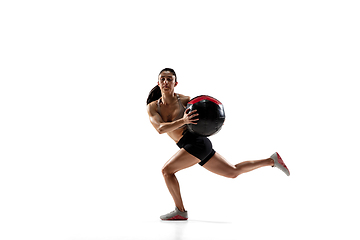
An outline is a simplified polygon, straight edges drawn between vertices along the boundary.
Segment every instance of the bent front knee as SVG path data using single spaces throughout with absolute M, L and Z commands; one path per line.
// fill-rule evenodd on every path
M 162 170 L 162 175 L 165 176 L 173 175 L 175 173 L 166 167 L 163 167 Z

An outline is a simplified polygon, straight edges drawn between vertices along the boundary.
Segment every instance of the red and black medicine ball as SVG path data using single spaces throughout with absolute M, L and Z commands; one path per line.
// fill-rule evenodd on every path
M 223 124 L 225 120 L 225 115 L 224 108 L 221 102 L 214 98 L 210 96 L 205 95 L 201 95 L 194 98 L 189 101 L 186 108 L 191 110 L 189 111 L 197 110 L 199 121 L 198 119 L 197 124 L 188 124 L 187 127 L 190 132 L 203 136 L 210 136 L 220 131 Z

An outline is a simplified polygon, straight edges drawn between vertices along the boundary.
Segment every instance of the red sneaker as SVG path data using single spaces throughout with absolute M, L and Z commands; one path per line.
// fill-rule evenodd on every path
M 187 211 L 183 212 L 181 212 L 176 206 L 175 210 L 167 214 L 160 216 L 161 220 L 186 220 L 188 219 L 188 215 Z
M 272 167 L 276 167 L 283 171 L 288 177 L 290 174 L 289 170 L 280 156 L 276 151 L 271 157 L 274 161 L 274 166 Z

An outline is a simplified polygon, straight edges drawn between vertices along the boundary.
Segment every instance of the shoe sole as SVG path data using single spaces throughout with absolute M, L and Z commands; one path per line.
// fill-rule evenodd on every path
M 272 159 L 273 158 L 275 162 L 274 166 L 278 168 L 284 172 L 287 176 L 290 176 L 290 172 L 286 165 L 279 154 L 276 151 L 276 153 L 272 155 Z M 275 158 L 277 159 L 274 159 Z
M 166 221 L 169 220 L 187 220 L 188 218 L 183 217 L 179 215 L 177 215 L 168 219 L 161 219 Z

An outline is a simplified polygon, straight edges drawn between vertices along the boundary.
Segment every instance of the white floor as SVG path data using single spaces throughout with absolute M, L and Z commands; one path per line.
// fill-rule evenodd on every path
M 213 240 L 260 239 L 323 239 L 333 237 L 337 239 L 358 239 L 359 235 L 358 231 L 355 231 L 357 223 L 348 225 L 338 219 L 330 220 L 325 220 L 311 217 L 311 215 L 307 217 L 303 216 L 295 216 L 284 219 L 280 219 L 276 216 L 263 216 L 251 217 L 242 219 L 240 216 L 238 220 L 224 221 L 193 219 L 186 221 L 178 221 L 142 220 L 131 220 L 118 222 L 116 227 L 114 223 L 109 226 L 95 226 L 92 228 L 81 228 L 74 231 L 69 235 L 65 236 L 60 239 L 87 240 Z M 52 239 L 56 238 L 53 233 Z
M 11 240 L 140 240 L 160 240 L 243 239 L 350 239 L 359 240 L 358 219 L 360 212 L 359 204 L 357 168 L 346 168 L 346 175 L 332 159 L 332 164 L 316 163 L 316 159 L 324 159 L 312 152 L 312 168 L 301 159 L 284 152 L 283 156 L 289 167 L 292 174 L 289 178 L 279 170 L 272 168 L 264 168 L 240 176 L 236 179 L 228 179 L 209 172 L 197 165 L 177 173 L 185 206 L 189 214 L 189 222 L 165 222 L 160 220 L 159 216 L 173 210 L 173 202 L 159 170 L 161 165 L 142 171 L 139 176 L 127 170 L 136 167 L 121 168 L 121 162 L 114 161 L 115 168 L 109 168 L 107 161 L 100 164 L 89 163 L 58 166 L 53 172 L 50 167 L 45 168 L 14 166 L 15 162 L 3 166 L 14 171 L 2 173 L 2 195 L 0 209 L 0 239 Z M 343 160 L 352 157 L 343 155 Z
M 131 227 L 128 230 L 124 229 L 124 231 L 120 233 L 119 239 L 155 239 L 159 240 L 162 239 L 171 240 L 194 239 L 236 239 L 236 228 L 240 229 L 239 227 L 230 222 L 203 221 L 201 220 L 188 220 L 190 221 L 178 222 L 162 222 L 158 221 L 136 222 L 129 223 L 126 225 Z
M 203 208 L 189 210 L 189 221 L 161 221 L 157 213 L 161 207 L 156 206 L 156 209 L 137 208 L 137 202 L 122 210 L 116 209 L 112 211 L 105 206 L 95 206 L 93 210 L 89 209 L 84 213 L 77 209 L 72 209 L 72 214 L 53 212 L 58 215 L 41 212 L 37 215 L 25 216 L 27 219 L 18 218 L 2 223 L 1 239 L 12 240 L 32 239 L 41 240 L 157 240 L 203 240 L 270 239 L 331 239 L 359 239 L 358 223 L 356 221 L 356 216 L 359 212 L 350 206 L 336 209 L 331 207 L 335 202 L 321 206 L 316 198 L 312 205 L 310 200 L 300 201 L 290 204 L 270 206 L 259 205 L 259 201 L 252 199 L 253 204 L 245 206 L 236 206 L 232 200 L 222 208 L 213 209 L 211 213 Z M 273 200 L 263 199 L 270 204 L 274 204 Z M 224 203 L 224 202 L 213 203 L 214 207 Z M 296 195 L 285 200 L 293 199 L 299 197 Z M 98 208 L 107 209 L 101 213 Z M 249 203 L 249 200 L 244 200 L 243 203 Z

